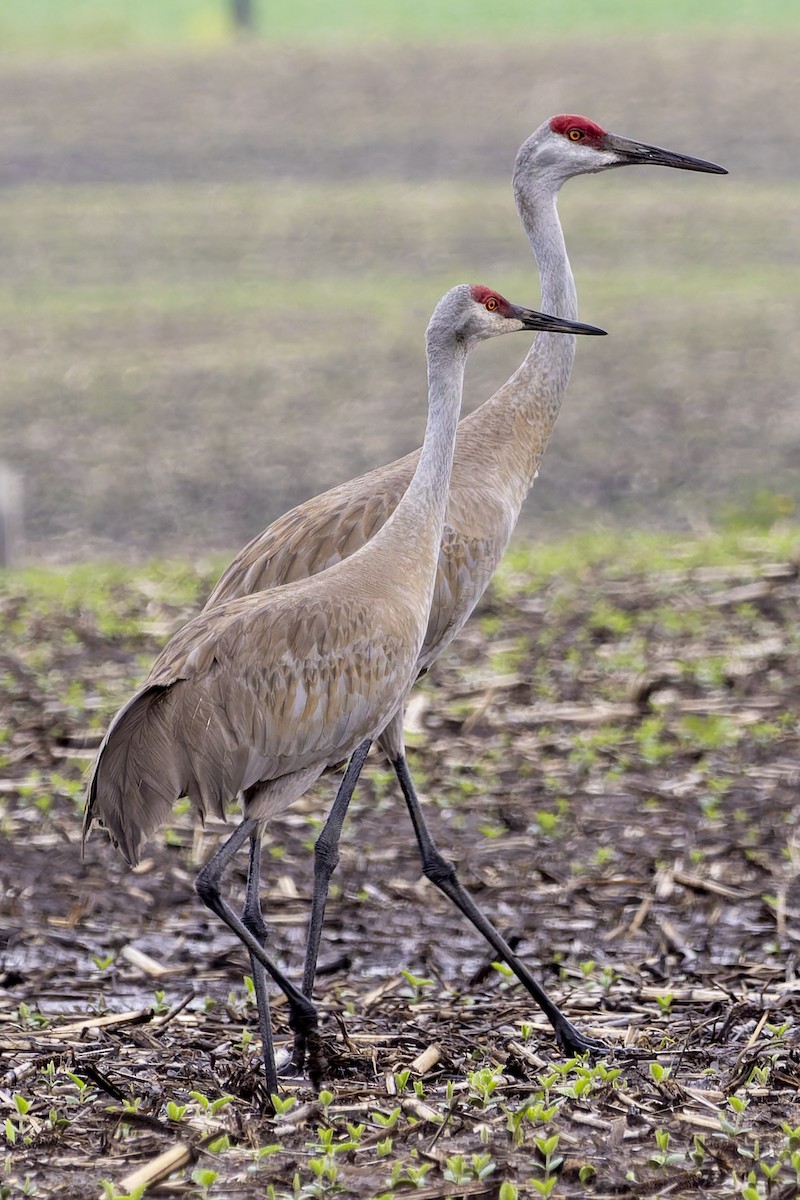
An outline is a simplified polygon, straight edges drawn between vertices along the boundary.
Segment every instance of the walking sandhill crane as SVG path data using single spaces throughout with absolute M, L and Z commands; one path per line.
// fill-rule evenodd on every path
M 321 574 L 278 589 L 228 600 L 199 614 L 171 639 L 137 692 L 114 717 L 98 753 L 89 784 L 83 838 L 98 819 L 131 865 L 137 861 L 141 841 L 166 820 L 176 799 L 187 794 L 201 819 L 210 811 L 224 819 L 226 803 L 242 794 L 243 821 L 197 876 L 196 887 L 204 903 L 240 938 L 261 970 L 255 975 L 268 1093 L 278 1091 L 264 970 L 287 995 L 292 1030 L 308 1045 L 319 1069 L 314 1005 L 267 956 L 259 892 L 260 843 L 266 820 L 298 799 L 325 770 L 347 759 L 360 745 L 377 737 L 402 703 L 414 679 L 429 616 L 446 505 L 467 353 L 478 341 L 509 332 L 527 330 L 597 334 L 605 331 L 514 306 L 489 288 L 462 285 L 448 292 L 436 307 L 427 330 L 429 414 L 424 443 L 404 496 L 376 536 L 351 556 Z M 221 895 L 220 884 L 224 868 L 249 838 L 251 845 L 244 914 L 239 918 Z
M 518 370 L 488 401 L 460 422 L 432 609 L 416 670 L 424 672 L 459 632 L 483 593 L 506 548 L 524 500 L 535 479 L 571 373 L 575 350 L 575 339 L 540 333 Z M 517 208 L 540 270 L 543 308 L 573 320 L 577 317 L 577 295 L 557 211 L 558 192 L 566 179 L 622 166 L 647 164 L 726 175 L 721 166 L 616 136 L 583 116 L 559 115 L 543 123 L 519 148 L 512 179 Z M 314 575 L 356 551 L 382 527 L 402 498 L 418 462 L 418 451 L 301 504 L 277 520 L 239 552 L 214 589 L 207 605 Z M 428 831 L 406 762 L 403 738 L 403 711 L 400 707 L 379 740 L 396 772 L 418 840 L 424 874 L 451 899 L 509 966 L 538 1003 L 538 986 L 528 970 L 458 882 L 453 866 L 440 853 Z M 330 876 L 338 861 L 338 841 L 346 811 L 370 746 L 362 744 L 351 761 L 315 849 L 315 878 L 302 991 L 311 996 Z M 589 1049 L 592 1045 L 555 1011 L 544 1007 L 561 1045 L 570 1054 Z M 295 1066 L 302 1062 L 302 1045 L 295 1047 Z

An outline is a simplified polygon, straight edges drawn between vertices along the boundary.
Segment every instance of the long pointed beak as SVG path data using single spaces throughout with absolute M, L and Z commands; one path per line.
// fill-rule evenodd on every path
M 606 336 L 608 332 L 601 328 L 579 322 L 553 316 L 514 305 L 509 305 L 509 316 L 518 319 L 526 329 L 561 333 Z
M 664 149 L 637 142 L 612 134 L 608 134 L 605 143 L 605 148 L 611 150 L 620 156 L 619 165 L 656 165 L 699 172 L 719 174 L 728 174 L 726 169 L 714 163 L 669 151 Z

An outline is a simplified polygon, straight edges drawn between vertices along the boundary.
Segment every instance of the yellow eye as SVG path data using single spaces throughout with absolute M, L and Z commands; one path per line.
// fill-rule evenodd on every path
M 574 127 L 569 130 L 568 135 L 569 139 L 576 142 L 582 140 L 585 136 L 584 130 Z
M 486 309 L 491 312 L 497 310 L 498 306 L 498 302 L 496 298 L 490 297 L 485 303 Z

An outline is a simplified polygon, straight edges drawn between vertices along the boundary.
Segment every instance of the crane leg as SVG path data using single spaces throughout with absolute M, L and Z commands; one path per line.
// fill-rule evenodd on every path
M 314 883 L 303 976 L 302 991 L 308 998 L 312 995 L 330 880 L 339 860 L 338 847 L 342 828 L 351 799 L 371 746 L 371 740 L 365 740 L 357 748 L 352 755 L 330 811 L 314 847 Z M 298 1071 L 302 1068 L 306 1049 L 304 1037 L 298 1035 L 295 1042 L 291 1066 Z
M 250 853 L 245 900 L 241 915 L 242 924 L 256 939 L 263 950 L 267 947 L 268 931 L 263 920 L 260 893 L 261 850 L 262 846 L 261 828 L 257 826 L 251 833 Z M 268 1095 L 277 1094 L 277 1078 L 273 1076 L 275 1060 L 267 985 L 267 974 L 261 962 L 250 952 L 249 956 L 257 1006 L 259 1032 L 261 1037 L 265 1079 Z
M 198 874 L 195 881 L 195 887 L 203 903 L 225 923 L 286 995 L 289 1007 L 289 1024 L 295 1034 L 304 1037 L 309 1048 L 310 1071 L 314 1084 L 321 1082 L 326 1065 L 317 1029 L 317 1014 L 314 1005 L 285 975 L 272 961 L 257 938 L 221 896 L 220 883 L 223 872 L 240 848 L 258 829 L 258 822 L 251 818 L 243 821 Z M 276 1066 L 273 1057 L 265 1067 L 269 1095 L 278 1091 Z M 265 1059 L 269 1052 L 265 1044 Z
M 584 1035 L 560 1010 L 501 935 L 484 915 L 457 879 L 455 867 L 442 856 L 428 830 L 405 758 L 402 754 L 393 763 L 410 815 L 418 843 L 424 875 L 452 901 L 489 943 L 501 959 L 506 962 L 551 1023 L 560 1046 L 567 1054 L 608 1053 L 610 1048 L 601 1041 Z

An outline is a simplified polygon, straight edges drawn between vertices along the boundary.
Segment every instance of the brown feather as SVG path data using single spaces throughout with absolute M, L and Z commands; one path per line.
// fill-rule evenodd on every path
M 519 485 L 518 445 L 512 454 L 505 443 L 520 436 L 501 408 L 495 409 L 504 395 L 502 389 L 492 401 L 460 422 L 447 511 L 428 625 L 420 655 L 420 670 L 428 667 L 458 632 L 481 597 L 508 544 L 527 487 Z M 305 502 L 280 517 L 242 549 L 223 574 L 206 602 L 206 610 L 226 601 L 318 574 L 364 546 L 392 515 L 410 483 L 420 454 L 418 450 L 403 458 L 340 485 Z M 521 470 L 534 476 L 540 455 L 534 455 L 535 463 L 522 463 Z M 538 445 L 535 435 L 528 432 L 528 442 Z
M 461 284 L 441 300 L 428 327 L 429 421 L 422 452 L 337 490 L 294 511 L 244 551 L 235 564 L 235 584 L 262 587 L 266 577 L 283 586 L 229 598 L 230 571 L 214 592 L 213 602 L 169 641 L 140 690 L 112 721 L 90 779 L 84 838 L 94 818 L 105 824 L 129 861 L 135 861 L 142 840 L 165 820 L 174 801 L 187 794 L 202 819 L 209 811 L 223 817 L 227 801 L 242 793 L 246 816 L 261 821 L 297 798 L 320 773 L 347 758 L 365 740 L 374 740 L 396 717 L 419 670 L 437 569 L 454 601 L 437 642 L 450 637 L 469 611 L 473 581 L 485 572 L 465 567 L 465 545 L 449 533 L 442 538 L 466 354 L 478 340 L 530 326 L 515 316 L 507 324 L 476 301 L 471 288 Z M 466 545 L 467 562 L 487 549 Z M 313 573 L 325 566 L 324 579 Z
M 240 792 L 250 793 L 248 816 L 263 816 L 274 810 L 277 795 L 288 794 L 285 779 L 299 772 L 321 771 L 343 761 L 365 737 L 374 736 L 394 707 L 411 676 L 421 640 L 422 620 L 407 597 L 394 604 L 390 588 L 381 602 L 359 595 L 361 583 L 346 577 L 332 595 L 320 595 L 318 586 L 307 580 L 266 595 L 241 598 L 200 614 L 175 636 L 155 662 L 145 683 L 115 718 L 103 742 L 90 781 L 83 837 L 95 819 L 105 826 L 127 860 L 136 863 L 141 842 L 166 820 L 176 799 L 187 794 L 202 820 L 210 813 L 224 819 L 226 803 Z

